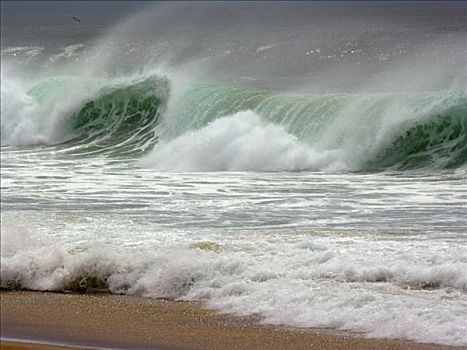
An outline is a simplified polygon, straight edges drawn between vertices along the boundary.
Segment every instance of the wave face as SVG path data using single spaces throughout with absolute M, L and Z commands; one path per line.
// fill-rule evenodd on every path
M 162 170 L 189 170 L 194 171 L 217 170 L 331 170 L 376 171 L 387 169 L 398 170 L 430 168 L 442 169 L 462 167 L 467 161 L 467 98 L 464 93 L 442 92 L 406 94 L 346 94 L 280 95 L 258 90 L 206 86 L 191 89 L 181 99 L 174 119 L 168 121 L 167 140 L 154 150 L 143 162 Z M 183 164 L 181 159 L 182 154 L 191 154 Z
M 116 156 L 143 154 L 155 147 L 140 163 L 164 171 L 300 171 L 309 170 L 344 171 L 367 171 L 458 168 L 464 166 L 467 160 L 467 96 L 461 92 L 439 92 L 404 94 L 318 94 L 304 95 L 276 94 L 267 91 L 235 87 L 203 86 L 190 87 L 173 103 L 174 107 L 169 115 L 164 115 L 169 99 L 170 83 L 168 79 L 149 76 L 144 78 L 87 80 L 69 77 L 48 79 L 38 83 L 25 91 L 7 82 L 2 94 L 7 103 L 2 108 L 2 145 L 46 144 L 59 145 L 68 151 L 89 154 L 104 152 Z
M 426 166 L 430 167 L 433 163 L 437 163 L 438 167 L 447 168 L 456 168 L 465 164 L 467 160 L 466 124 L 467 116 L 467 106 L 464 104 L 449 109 L 442 114 L 437 114 L 420 123 L 416 123 L 407 130 L 403 134 L 393 141 L 391 146 L 382 150 L 371 164 L 382 168 L 396 164 L 399 169 L 407 169 Z
M 2 109 L 2 145 L 27 145 L 44 144 L 61 146 L 65 151 L 90 154 L 104 152 L 109 154 L 122 155 L 138 154 L 152 147 L 157 140 L 156 125 L 167 103 L 169 85 L 167 80 L 154 77 L 134 80 L 104 80 L 82 79 L 71 77 L 60 77 L 43 80 L 24 91 L 15 84 L 7 88 L 4 95 L 10 97 L 6 107 Z
M 70 133 L 76 133 L 78 137 L 68 142 L 81 144 L 80 150 L 92 151 L 107 150 L 117 151 L 118 155 L 138 153 L 152 147 L 157 139 L 155 128 L 166 102 L 165 90 L 161 89 L 166 87 L 163 80 L 148 79 L 136 84 L 117 88 L 106 88 L 100 91 L 100 97 L 85 103 L 83 107 L 70 118 Z

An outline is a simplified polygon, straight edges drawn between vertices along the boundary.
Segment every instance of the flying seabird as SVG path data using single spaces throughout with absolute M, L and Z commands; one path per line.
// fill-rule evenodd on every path
M 70 17 L 77 22 L 79 23 L 80 21 L 80 19 L 74 16 Z

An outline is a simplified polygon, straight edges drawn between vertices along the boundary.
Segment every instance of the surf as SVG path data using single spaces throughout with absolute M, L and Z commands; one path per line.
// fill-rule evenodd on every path
M 264 171 L 317 171 L 372 171 L 459 168 L 467 161 L 467 96 L 461 91 L 424 92 L 408 94 L 386 93 L 281 94 L 261 90 L 238 87 L 199 86 L 187 91 L 179 100 L 176 110 L 168 121 L 162 140 L 142 162 L 157 169 L 195 171 L 255 170 Z M 188 159 L 183 160 L 188 153 Z
M 139 164 L 164 171 L 370 171 L 460 168 L 467 162 L 467 96 L 461 91 L 420 92 L 411 94 L 379 93 L 287 94 L 238 86 L 192 85 L 183 87 L 183 93 L 175 98 L 171 94 L 173 83 L 169 76 L 143 75 L 117 78 L 82 78 L 67 76 L 44 79 L 23 90 L 16 85 L 8 82 L 2 92 L 7 102 L 2 105 L 2 145 L 48 145 L 68 154 L 102 155 L 140 159 Z
M 167 80 L 152 76 L 141 78 L 94 79 L 69 76 L 60 76 L 42 80 L 27 88 L 22 88 L 17 84 L 12 83 L 2 90 L 2 95 L 8 98 L 7 103 L 2 106 L 2 146 L 36 146 L 45 145 L 54 147 L 67 153 L 94 154 L 103 153 L 121 156 L 141 153 L 153 146 L 157 139 L 155 126 L 166 107 L 169 84 Z

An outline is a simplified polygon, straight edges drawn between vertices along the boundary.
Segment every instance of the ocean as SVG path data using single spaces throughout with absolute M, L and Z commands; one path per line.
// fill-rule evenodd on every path
M 256 317 L 261 323 L 304 328 L 325 328 L 355 332 L 363 336 L 467 346 L 467 4 L 462 2 L 87 2 L 2 2 L 1 97 L 1 289 L 12 290 L 107 292 L 119 294 L 204 302 L 206 307 L 228 313 Z

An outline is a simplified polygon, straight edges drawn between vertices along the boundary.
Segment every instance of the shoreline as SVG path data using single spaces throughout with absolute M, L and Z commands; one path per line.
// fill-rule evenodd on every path
M 0 348 L 3 350 L 85 350 L 100 350 L 103 348 L 89 347 L 80 347 L 71 345 L 50 343 L 31 340 L 15 339 L 3 339 L 3 337 L 0 341 Z
M 1 291 L 1 349 L 14 350 L 44 349 L 48 350 L 73 349 L 204 349 L 284 349 L 318 349 L 322 350 L 408 349 L 421 350 L 446 349 L 461 349 L 465 347 L 420 343 L 403 340 L 364 338 L 358 334 L 324 329 L 306 329 L 258 324 L 258 319 L 217 313 L 202 307 L 202 303 L 166 300 L 98 293 L 85 294 L 23 291 Z

